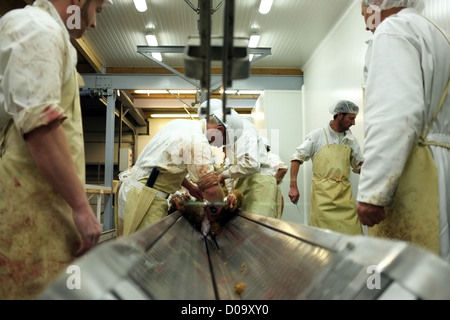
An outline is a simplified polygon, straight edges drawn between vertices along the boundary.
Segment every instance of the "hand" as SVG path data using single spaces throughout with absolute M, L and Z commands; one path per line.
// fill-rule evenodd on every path
M 88 203 L 84 208 L 77 211 L 74 210 L 73 213 L 74 221 L 77 228 L 81 235 L 82 241 L 81 246 L 75 254 L 76 258 L 82 255 L 92 248 L 97 244 L 100 237 L 102 231 L 99 223 L 92 209 Z
M 190 195 L 197 199 L 197 200 L 202 201 L 204 200 L 204 196 L 203 193 L 196 184 L 192 183 L 191 183 L 188 190 Z
M 225 179 L 223 175 L 224 174 L 219 174 L 218 177 L 219 184 L 224 185 L 225 183 Z
M 229 210 L 234 211 L 234 208 L 233 207 L 235 203 L 235 200 L 236 196 L 232 193 L 227 196 L 226 204 Z
M 299 191 L 297 187 L 292 187 L 291 185 L 288 195 L 292 203 L 297 204 L 300 197 Z
M 359 218 L 361 224 L 366 225 L 369 227 L 373 227 L 374 225 L 378 224 L 383 221 L 386 217 L 386 213 L 385 212 L 384 207 L 370 204 L 362 202 L 359 202 L 356 207 Z
M 218 177 L 216 173 L 214 171 L 203 176 L 197 183 L 197 184 L 200 189 L 201 190 L 205 190 L 214 186 L 218 185 Z

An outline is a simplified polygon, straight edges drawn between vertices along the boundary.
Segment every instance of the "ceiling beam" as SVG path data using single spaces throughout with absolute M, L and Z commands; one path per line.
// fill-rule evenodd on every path
M 97 73 L 102 73 L 103 71 L 103 66 L 100 61 L 96 56 L 86 44 L 83 39 L 74 39 L 73 38 L 72 43 L 77 50 L 87 61 Z
M 106 74 L 173 74 L 165 68 L 161 67 L 106 67 Z M 300 69 L 293 69 L 271 68 L 250 68 L 250 74 L 255 75 L 269 75 L 292 76 L 302 76 L 304 72 Z M 211 68 L 211 74 L 220 75 L 222 74 L 222 68 Z M 181 73 L 184 73 L 184 68 L 173 68 Z
M 101 84 L 107 83 L 109 89 L 121 89 L 132 90 L 143 89 L 147 90 L 152 89 L 180 90 L 195 89 L 192 85 L 187 83 L 182 79 L 175 75 L 148 75 L 130 74 L 126 75 L 122 74 L 82 74 L 85 84 L 84 88 L 103 88 Z M 253 75 L 248 78 L 243 80 L 237 80 L 233 81 L 233 87 L 228 89 L 251 90 L 300 90 L 303 84 L 303 77 L 298 75 L 294 76 L 272 75 Z M 219 76 L 215 75 L 212 78 L 212 82 L 219 80 Z

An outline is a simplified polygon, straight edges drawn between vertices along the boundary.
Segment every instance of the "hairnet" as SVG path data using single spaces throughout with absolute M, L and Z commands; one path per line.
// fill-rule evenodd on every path
M 344 100 L 340 100 L 337 104 L 332 106 L 329 111 L 333 115 L 335 115 L 339 113 L 347 113 L 358 114 L 359 112 L 359 108 L 357 105 L 350 101 Z
M 227 144 L 229 143 L 229 139 L 233 136 L 235 141 L 242 135 L 243 125 L 243 120 L 235 110 L 231 109 L 229 114 L 225 114 L 225 122 L 223 122 L 224 117 L 223 114 L 222 100 L 218 99 L 210 99 L 210 105 L 209 116 L 214 116 L 218 123 L 226 128 L 227 134 Z M 198 113 L 199 119 L 203 119 L 207 117 L 206 116 L 207 101 L 205 101 L 199 106 Z
M 375 5 L 379 7 L 381 8 L 379 9 L 385 10 L 393 8 L 404 7 L 409 7 L 414 8 L 420 11 L 424 10 L 424 5 L 423 0 L 362 0 L 363 3 L 368 6 Z

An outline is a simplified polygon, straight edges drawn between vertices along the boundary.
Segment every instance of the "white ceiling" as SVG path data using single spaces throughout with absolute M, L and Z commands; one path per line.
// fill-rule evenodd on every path
M 186 46 L 189 36 L 199 36 L 197 25 L 200 16 L 187 2 L 198 8 L 198 0 L 146 0 L 148 10 L 143 13 L 136 11 L 132 0 L 114 0 L 114 6 L 105 7 L 97 19 L 97 28 L 88 32 L 83 39 L 91 59 L 100 63 L 103 68 L 120 67 L 134 68 L 145 67 L 160 67 L 155 62 L 137 53 L 137 45 L 146 45 L 145 34 L 149 28 L 156 35 L 160 46 Z M 260 0 L 235 0 L 234 37 L 249 37 L 253 31 L 261 35 L 259 47 L 271 48 L 271 54 L 254 64 L 251 68 L 264 68 L 301 69 L 321 42 L 354 0 L 274 0 L 271 11 L 264 16 L 258 12 Z M 219 8 L 211 15 L 212 23 L 211 35 L 223 35 L 223 19 L 226 0 L 211 0 L 213 9 Z M 162 61 L 171 67 L 184 68 L 184 54 L 165 53 Z
M 170 74 L 166 66 L 176 69 L 182 73 L 184 68 L 184 53 L 163 53 L 163 66 L 137 52 L 137 47 L 146 45 L 145 34 L 150 31 L 155 34 L 160 46 L 168 46 L 185 47 L 190 36 L 199 36 L 198 22 L 201 16 L 195 9 L 199 8 L 199 0 L 146 0 L 148 10 L 142 13 L 137 11 L 132 0 L 113 0 L 114 5 L 105 7 L 97 17 L 97 27 L 87 32 L 84 37 L 74 43 L 79 53 L 79 70 L 85 70 L 80 68 L 83 63 L 89 62 L 88 70 L 79 72 L 101 72 L 109 74 L 151 74 L 164 72 Z M 258 12 L 260 0 L 235 0 L 234 29 L 234 36 L 247 38 L 253 33 L 258 33 L 261 37 L 258 47 L 270 49 L 270 55 L 264 57 L 251 65 L 251 74 L 302 75 L 302 69 L 316 49 L 349 7 L 356 0 L 274 0 L 271 11 L 264 16 Z M 210 0 L 214 12 L 211 16 L 212 28 L 211 35 L 223 36 L 223 19 L 227 0 Z M 13 8 L 30 4 L 35 0 L 0 0 L 0 14 Z M 152 97 L 174 99 L 171 95 Z M 185 105 L 178 101 L 180 108 Z

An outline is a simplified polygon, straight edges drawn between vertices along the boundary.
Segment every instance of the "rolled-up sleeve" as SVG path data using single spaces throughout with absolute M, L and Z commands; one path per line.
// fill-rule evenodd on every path
M 307 135 L 304 141 L 301 145 L 297 147 L 295 151 L 292 155 L 290 159 L 290 162 L 294 161 L 298 161 L 301 163 L 308 161 L 313 156 L 314 144 L 314 140 L 311 135 Z
M 2 112 L 14 120 L 15 125 L 22 135 L 27 133 L 40 126 L 45 125 L 55 120 L 65 118 L 64 112 L 59 106 L 61 98 L 61 89 L 63 78 L 62 63 L 66 54 L 65 49 L 64 35 L 57 24 L 51 21 L 40 23 L 33 21 L 21 21 L 13 16 L 11 19 L 7 19 L 2 23 L 0 31 L 2 35 L 0 40 L 1 60 L 0 68 L 2 76 L 0 86 L 4 99 Z

